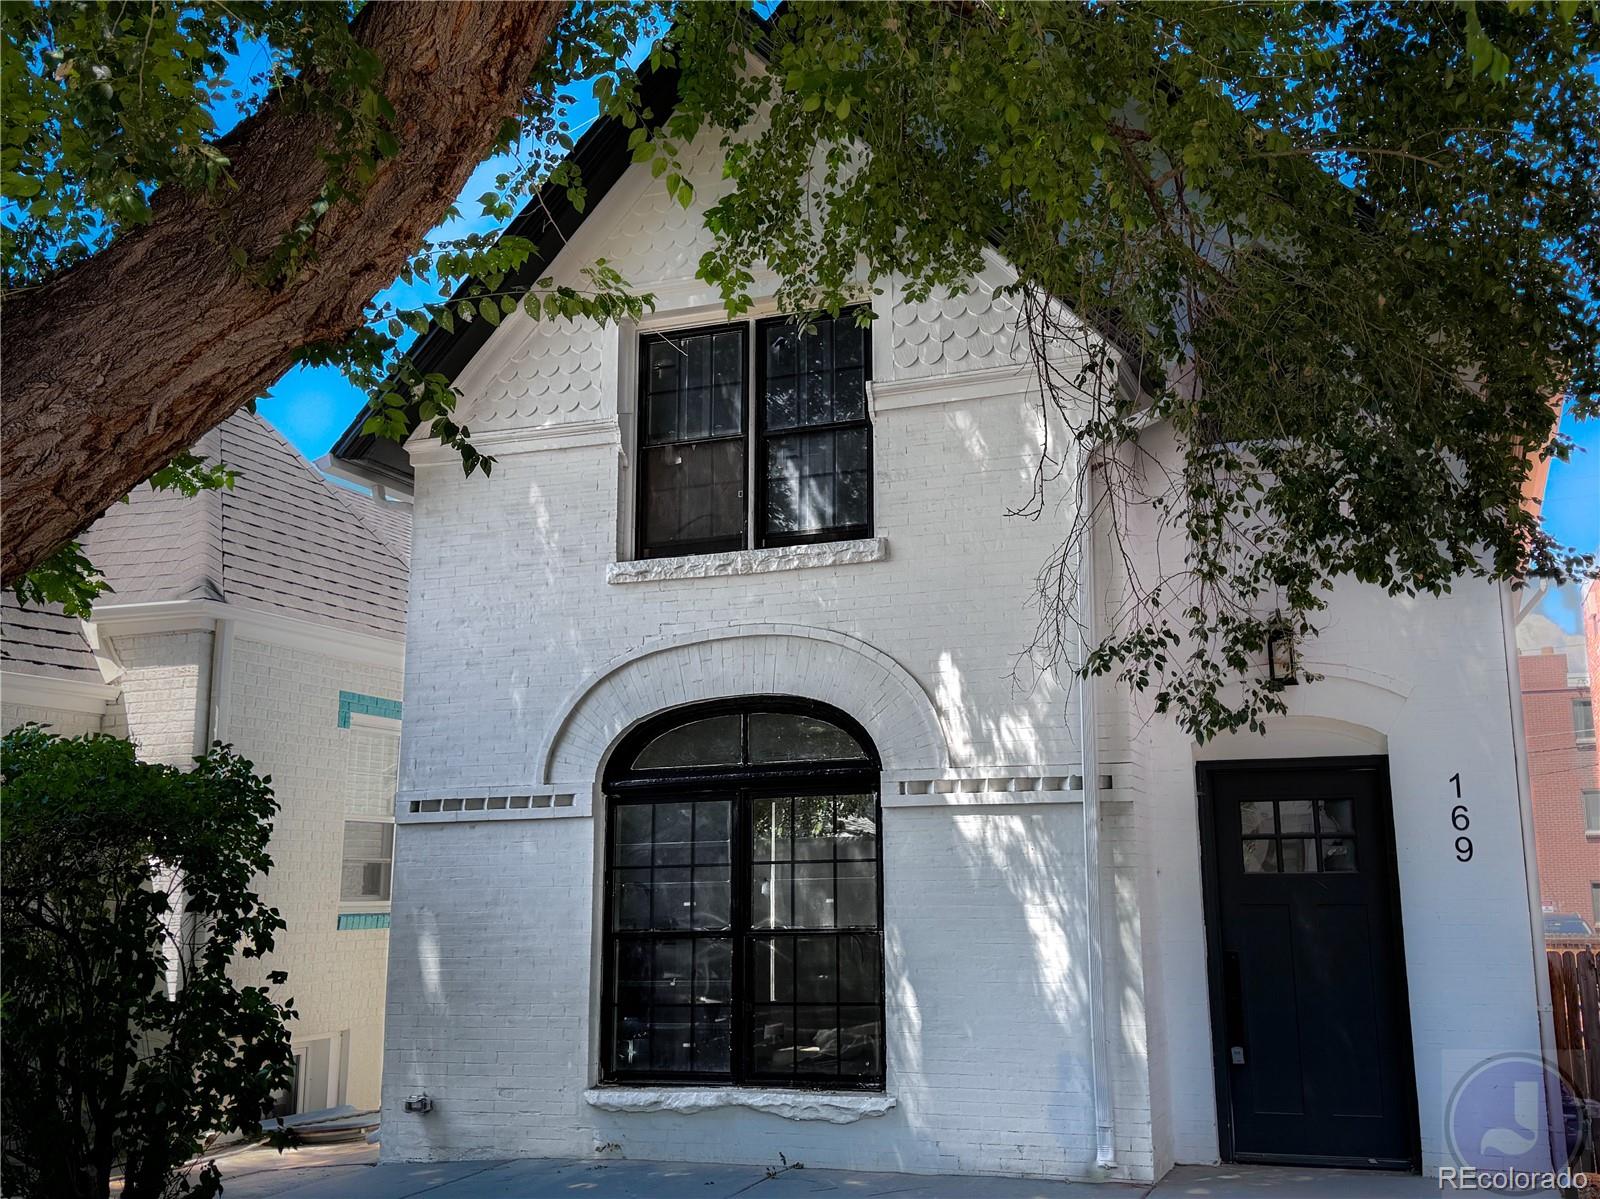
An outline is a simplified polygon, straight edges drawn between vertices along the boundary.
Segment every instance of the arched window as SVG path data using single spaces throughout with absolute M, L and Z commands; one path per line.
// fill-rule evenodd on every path
M 760 1083 L 765 1085 L 882 1088 L 884 1076 L 881 885 L 877 756 L 863 730 L 844 714 L 821 705 L 775 698 L 681 708 L 645 723 L 620 744 L 604 777 L 607 796 L 602 1071 L 607 1081 Z

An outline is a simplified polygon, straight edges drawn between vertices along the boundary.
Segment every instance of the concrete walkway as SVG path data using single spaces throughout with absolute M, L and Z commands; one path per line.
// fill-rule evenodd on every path
M 1410 1175 L 1269 1167 L 1180 1166 L 1153 1188 L 1134 1185 L 796 1169 L 770 1176 L 760 1167 L 620 1161 L 535 1160 L 376 1165 L 377 1147 L 357 1143 L 312 1146 L 280 1155 L 270 1149 L 250 1148 L 217 1158 L 225 1183 L 224 1199 L 546 1199 L 812 1199 L 1147 1199 L 1420 1199 L 1440 1196 L 1437 1180 Z

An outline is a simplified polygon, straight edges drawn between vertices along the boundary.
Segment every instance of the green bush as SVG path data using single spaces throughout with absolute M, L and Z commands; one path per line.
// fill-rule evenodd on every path
M 0 1041 L 5 1194 L 85 1199 L 108 1196 L 114 1170 L 123 1172 L 126 1199 L 215 1195 L 222 1187 L 214 1165 L 192 1176 L 185 1166 L 215 1134 L 257 1129 L 275 1090 L 291 1084 L 294 1068 L 285 1021 L 294 1018 L 292 999 L 279 1004 L 264 986 L 239 985 L 231 975 L 238 959 L 268 954 L 284 921 L 252 888 L 273 863 L 266 851 L 276 805 L 269 783 L 246 761 L 219 743 L 188 771 L 139 761 L 131 742 L 109 737 L 62 738 L 26 724 L 0 741 L 0 948 L 5 966 Z M 287 981 L 281 971 L 265 975 L 269 986 Z

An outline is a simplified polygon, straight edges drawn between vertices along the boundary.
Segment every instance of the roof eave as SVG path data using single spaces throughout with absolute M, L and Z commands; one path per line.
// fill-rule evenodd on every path
M 544 274 L 567 243 L 633 163 L 628 141 L 631 132 L 619 119 L 608 117 L 597 121 L 579 140 L 568 160 L 577 166 L 586 193 L 582 212 L 573 206 L 564 186 L 547 183 L 510 223 L 504 235 L 528 238 L 535 246 L 528 260 L 506 280 L 508 289 L 532 288 Z M 413 475 L 409 459 L 401 444 L 361 431 L 368 415 L 364 408 L 332 447 L 329 455 L 366 480 L 410 491 Z M 421 373 L 438 373 L 453 381 L 489 339 L 495 329 L 485 320 L 460 321 L 449 333 L 435 323 L 405 351 Z M 646 68 L 639 72 L 641 103 L 652 115 L 652 127 L 666 120 L 676 106 L 679 73 L 676 67 Z M 451 301 L 463 299 L 474 281 L 467 280 L 452 294 Z

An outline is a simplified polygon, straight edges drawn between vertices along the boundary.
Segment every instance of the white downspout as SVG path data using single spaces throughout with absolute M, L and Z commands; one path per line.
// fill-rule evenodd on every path
M 1526 893 L 1528 901 L 1536 1007 L 1541 1056 L 1549 1066 L 1557 1066 L 1552 994 L 1544 945 L 1544 926 L 1531 799 L 1531 786 L 1520 690 L 1516 624 L 1518 605 L 1508 581 L 1499 585 L 1510 720 Z M 1546 1069 L 1546 1128 L 1552 1137 L 1562 1124 L 1562 1095 L 1553 1070 Z M 1566 1163 L 1555 1144 L 1549 1145 L 1556 1170 Z
M 1100 764 L 1096 686 L 1092 677 L 1079 679 L 1079 725 L 1083 787 L 1083 824 L 1087 950 L 1086 988 L 1088 999 L 1091 1089 L 1095 1123 L 1096 1165 L 1110 1170 L 1116 1163 L 1113 1109 L 1110 1091 L 1110 1053 L 1105 1005 L 1100 834 Z M 1084 501 L 1087 505 L 1079 567 L 1080 596 L 1081 664 L 1098 642 L 1098 583 L 1095 570 L 1096 546 L 1094 515 L 1098 509 L 1098 473 L 1085 454 Z
M 185 984 L 185 952 L 198 946 L 192 918 L 187 913 L 188 895 L 177 872 L 168 872 L 164 876 L 173 908 L 165 918 L 170 937 L 165 949 L 165 987 L 169 999 L 176 999 Z M 226 677 L 229 665 L 233 628 L 232 619 L 217 619 L 213 627 L 213 639 L 207 690 L 207 706 L 203 744 L 197 748 L 199 754 L 209 753 L 213 743 L 224 739 L 226 716 Z
M 222 618 L 215 621 L 211 662 L 206 742 L 203 751 L 208 750 L 215 741 L 226 741 L 228 683 L 234 627 L 233 619 Z

